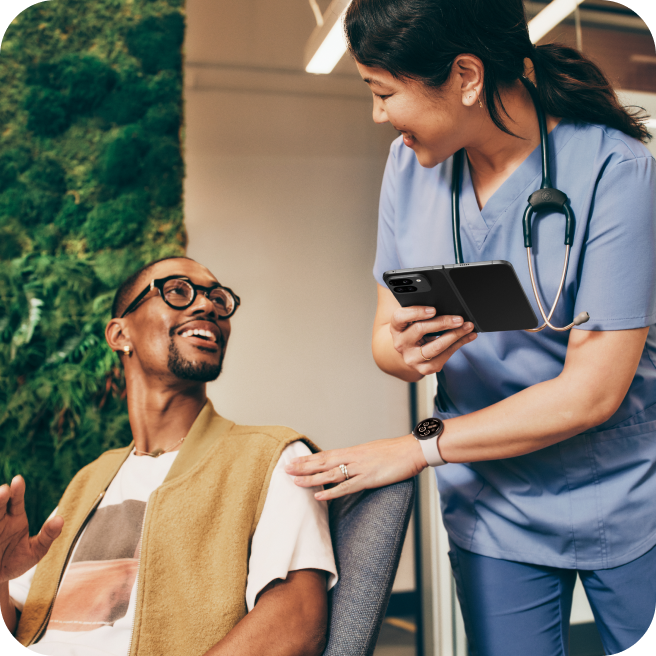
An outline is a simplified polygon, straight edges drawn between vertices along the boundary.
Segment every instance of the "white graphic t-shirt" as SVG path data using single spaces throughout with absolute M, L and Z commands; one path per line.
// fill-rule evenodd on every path
M 131 454 L 120 469 L 75 546 L 57 595 L 46 632 L 39 642 L 29 648 L 34 652 L 54 656 L 126 656 L 129 651 L 136 605 L 136 582 L 139 564 L 142 530 L 149 496 L 165 479 L 177 455 L 174 451 L 155 458 Z M 328 523 L 327 504 L 313 499 L 318 488 L 303 489 L 296 486 L 283 468 L 292 458 L 309 454 L 308 446 L 296 441 L 285 449 L 273 473 L 262 514 L 253 538 L 246 592 L 247 610 L 252 610 L 257 595 L 270 581 L 286 578 L 288 571 L 313 568 L 329 572 L 328 589 L 336 583 L 337 576 Z M 24 606 L 36 567 L 9 583 L 10 595 L 19 609 Z

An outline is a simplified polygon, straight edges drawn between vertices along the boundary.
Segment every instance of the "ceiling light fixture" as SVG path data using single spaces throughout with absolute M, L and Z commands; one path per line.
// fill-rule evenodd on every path
M 555 27 L 576 10 L 583 0 L 554 0 L 548 5 L 528 23 L 529 35 L 532 43 L 536 43 Z
M 314 14 L 318 26 L 322 26 L 324 21 L 323 20 L 323 16 L 321 12 L 320 8 L 316 0 L 309 0 L 309 3 Z
M 347 45 L 344 33 L 344 16 L 352 0 L 332 0 L 323 17 L 323 24 L 318 24 L 310 36 L 305 49 L 305 70 L 310 73 L 321 74 L 328 74 L 332 71 L 347 49 Z M 535 43 L 576 10 L 583 0 L 554 0 L 528 23 L 530 40 Z
M 347 49 L 347 45 L 344 30 L 344 16 L 352 0 L 333 0 L 323 16 L 323 24 L 316 27 L 308 40 L 305 50 L 305 69 L 307 73 L 322 74 L 328 74 L 333 70 Z

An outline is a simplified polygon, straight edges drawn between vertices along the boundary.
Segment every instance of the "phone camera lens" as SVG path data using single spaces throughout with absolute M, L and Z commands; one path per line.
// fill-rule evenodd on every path
M 394 290 L 397 293 L 406 293 L 413 292 L 417 291 L 417 287 L 413 286 L 401 286 L 399 287 L 395 287 Z
M 412 280 L 410 279 L 405 278 L 403 279 L 396 279 L 392 281 L 391 282 L 392 285 L 404 285 L 404 286 L 412 284 Z

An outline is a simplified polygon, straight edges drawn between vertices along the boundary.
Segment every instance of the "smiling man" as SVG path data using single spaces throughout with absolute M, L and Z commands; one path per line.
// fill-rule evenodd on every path
M 38 653 L 59 656 L 132 656 L 136 655 L 203 656 L 266 654 L 312 656 L 323 651 L 327 621 L 327 590 L 337 579 L 325 503 L 314 500 L 313 491 L 296 487 L 283 470 L 290 459 L 317 449 L 311 442 L 288 428 L 239 426 L 217 415 L 206 395 L 206 383 L 219 376 L 230 334 L 230 318 L 239 307 L 239 298 L 201 265 L 187 258 L 170 258 L 151 263 L 132 276 L 118 289 L 105 335 L 109 345 L 123 360 L 133 444 L 123 449 L 109 451 L 75 475 L 56 510 L 37 536 L 30 538 L 23 503 L 25 484 L 20 476 L 0 488 L 0 600 L 4 621 L 20 642 Z

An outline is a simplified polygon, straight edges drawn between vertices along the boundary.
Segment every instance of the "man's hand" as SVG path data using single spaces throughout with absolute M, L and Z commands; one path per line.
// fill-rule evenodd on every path
M 59 516 L 51 518 L 46 521 L 38 535 L 30 538 L 28 522 L 24 506 L 25 483 L 21 476 L 16 476 L 9 485 L 0 485 L 0 585 L 18 577 L 33 567 L 45 556 L 54 540 L 60 535 L 64 522 L 63 518 Z

